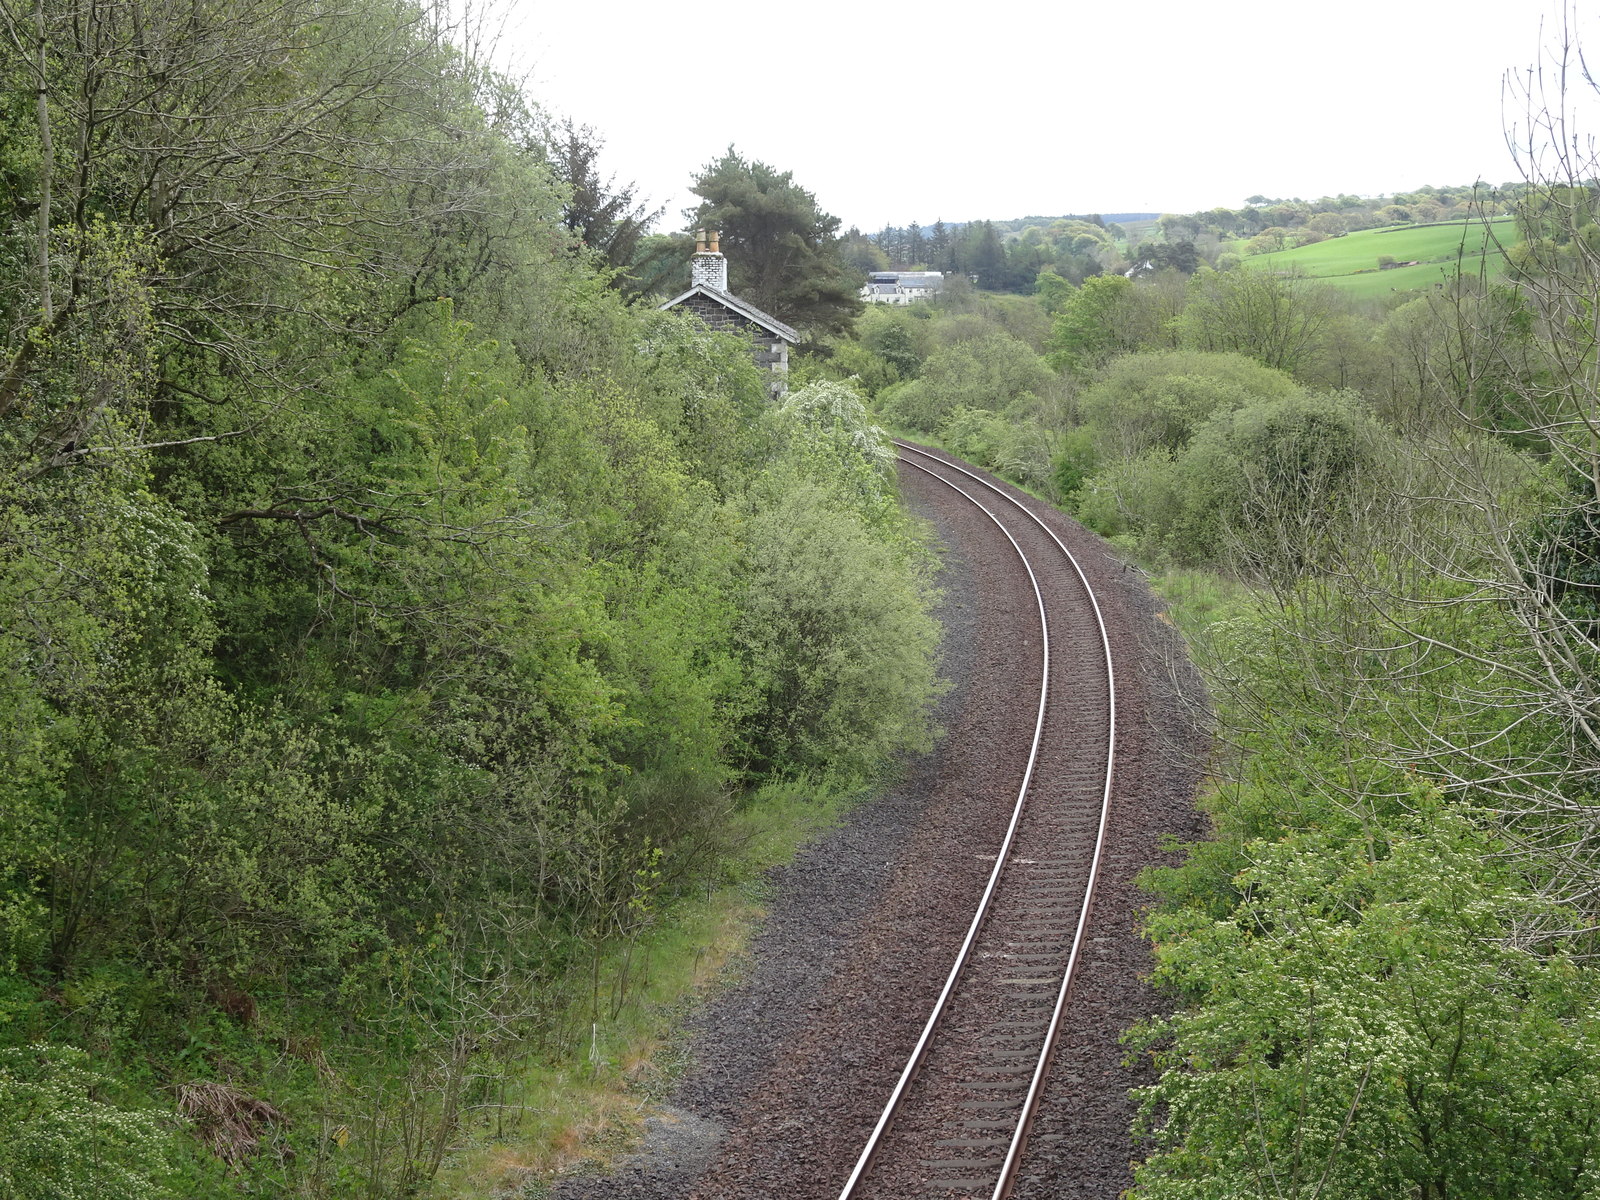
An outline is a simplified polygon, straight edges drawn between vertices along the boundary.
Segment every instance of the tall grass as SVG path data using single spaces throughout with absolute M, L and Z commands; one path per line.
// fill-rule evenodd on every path
M 1166 607 L 1158 617 L 1173 625 L 1188 639 L 1198 639 L 1213 623 L 1238 615 L 1247 609 L 1249 603 L 1248 590 L 1237 581 L 1213 571 L 1201 568 L 1168 567 L 1151 575 L 1151 587 Z

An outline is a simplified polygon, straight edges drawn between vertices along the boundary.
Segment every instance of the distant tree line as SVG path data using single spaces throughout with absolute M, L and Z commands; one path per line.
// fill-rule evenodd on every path
M 1423 187 L 1411 192 L 1365 198 L 1347 194 L 1310 201 L 1274 199 L 1257 194 L 1239 209 L 1218 208 L 1191 214 L 1120 214 L 1121 221 L 1091 215 L 950 224 L 889 226 L 872 235 L 853 229 L 846 235 L 845 257 L 859 270 L 922 269 L 973 276 L 984 290 L 1029 294 L 1045 272 L 1075 284 L 1095 275 L 1171 268 L 1190 275 L 1203 263 L 1216 266 L 1229 254 L 1241 257 L 1304 245 L 1364 229 L 1401 224 L 1421 224 L 1512 212 L 1523 186 L 1477 184 L 1461 187 Z

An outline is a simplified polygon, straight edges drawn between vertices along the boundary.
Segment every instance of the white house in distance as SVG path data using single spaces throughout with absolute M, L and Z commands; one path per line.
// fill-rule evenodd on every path
M 859 292 L 861 298 L 868 303 L 881 303 L 906 306 L 915 300 L 931 298 L 942 290 L 944 279 L 943 273 L 932 271 L 891 271 L 870 273 L 867 284 Z

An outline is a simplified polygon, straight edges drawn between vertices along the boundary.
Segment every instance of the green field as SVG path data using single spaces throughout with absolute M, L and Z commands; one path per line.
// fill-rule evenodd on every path
M 1519 239 L 1513 217 L 1500 217 L 1486 224 L 1476 221 L 1400 226 L 1360 231 L 1307 246 L 1244 258 L 1245 267 L 1297 273 L 1320 279 L 1360 296 L 1374 297 L 1431 286 L 1452 276 L 1458 268 L 1474 275 L 1484 269 L 1491 278 L 1505 269 L 1501 249 Z M 1389 256 L 1398 262 L 1417 261 L 1417 266 L 1378 270 L 1378 257 Z

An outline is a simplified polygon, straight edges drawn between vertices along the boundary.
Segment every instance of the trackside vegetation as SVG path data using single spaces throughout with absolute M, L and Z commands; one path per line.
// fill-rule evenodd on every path
M 934 693 L 931 557 L 899 507 L 883 441 L 851 387 L 819 381 L 774 406 L 745 341 L 623 299 L 640 216 L 595 194 L 582 131 L 552 130 L 515 87 L 474 60 L 434 8 L 361 0 L 176 5 L 43 0 L 0 8 L 0 978 L 0 1193 L 9 1200 L 229 1196 L 372 1197 L 480 1194 L 574 1135 L 585 1107 L 573 1091 L 623 1072 L 647 1036 L 637 1002 L 694 986 L 698 958 L 671 929 L 680 912 L 725 942 L 717 908 L 687 904 L 737 883 L 900 753 L 927 745 Z
M 1144 1063 L 1135 1198 L 1582 1199 L 1600 1195 L 1600 334 L 1600 164 L 1570 135 L 1579 47 L 1553 44 L 1526 77 L 1516 181 L 1305 201 L 1254 196 L 1238 211 L 1045 218 L 846 233 L 788 173 L 730 150 L 696 175 L 697 219 L 722 227 L 736 285 L 803 334 L 786 396 L 775 402 L 746 342 L 653 306 L 681 289 L 686 243 L 599 175 L 594 131 L 553 121 L 466 48 L 479 39 L 413 0 L 15 1 L 0 4 L 0 1188 L 4 1200 L 130 1200 L 257 1195 L 326 1200 L 521 1194 L 650 1087 L 671 1010 L 717 975 L 760 905 L 758 875 L 929 739 L 937 694 L 934 555 L 899 503 L 885 427 L 937 442 L 1063 506 L 1152 574 L 1206 679 L 1214 740 L 1203 798 L 1212 833 L 1148 874 L 1153 977 L 1172 1003 L 1125 1042 Z M 856 276 L 889 266 L 951 271 L 937 300 L 860 310 Z M 1370 258 L 1354 288 L 1318 278 Z
M 1145 1198 L 1591 1197 L 1600 1194 L 1600 887 L 1595 847 L 1597 638 L 1596 290 L 1600 165 L 1566 145 L 1522 148 L 1523 181 L 1487 197 L 1473 220 L 1434 227 L 1456 247 L 1490 238 L 1505 247 L 1503 271 L 1436 272 L 1419 291 L 1386 283 L 1369 296 L 1251 259 L 1295 240 L 1282 226 L 1245 254 L 1190 253 L 1229 213 L 1159 220 L 1170 253 L 1128 263 L 1128 241 L 1085 240 L 1079 278 L 1044 270 L 1032 297 L 976 292 L 957 278 L 937 302 L 869 312 L 821 370 L 857 379 L 886 421 L 1006 474 L 1075 513 L 1148 569 L 1188 641 L 1209 689 L 1215 738 L 1202 800 L 1213 834 L 1148 875 L 1153 973 L 1173 1009 L 1127 1033 L 1128 1052 L 1152 1067 L 1136 1131 L 1144 1150 L 1130 1195 Z M 1320 213 L 1277 206 L 1312 236 L 1286 257 L 1344 254 L 1357 243 L 1413 246 L 1431 230 L 1349 233 Z M 1537 94 L 1518 129 L 1561 128 L 1551 92 Z M 1557 66 L 1577 53 L 1570 44 L 1546 50 Z

